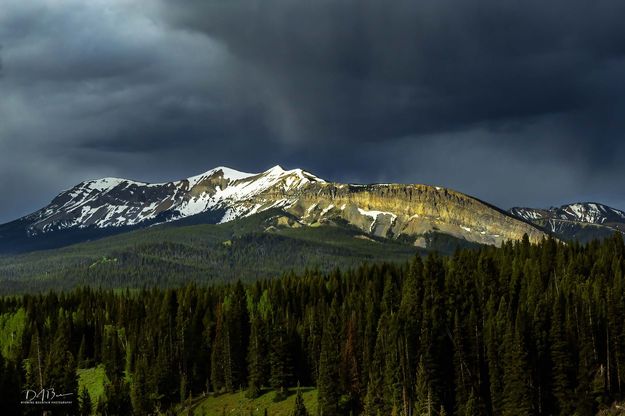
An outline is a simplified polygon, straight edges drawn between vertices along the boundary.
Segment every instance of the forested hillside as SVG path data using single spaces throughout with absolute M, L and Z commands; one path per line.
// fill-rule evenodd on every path
M 1 385 L 3 414 L 40 413 L 39 407 L 17 405 L 20 390 L 43 385 L 82 396 L 71 411 L 90 412 L 78 403 L 91 402 L 106 414 L 144 414 L 177 410 L 182 402 L 195 403 L 199 395 L 243 391 L 252 398 L 271 388 L 276 401 L 282 400 L 288 387 L 316 386 L 318 410 L 324 415 L 592 415 L 621 398 L 625 389 L 625 246 L 620 234 L 600 243 L 563 245 L 551 239 L 534 246 L 527 241 L 461 251 L 447 258 L 432 253 L 425 258 L 414 257 L 409 264 L 364 265 L 356 269 L 286 275 L 279 279 L 205 287 L 191 284 L 181 288 L 117 291 L 83 288 L 67 292 L 4 298 L 0 301 Z M 88 397 L 87 391 L 78 392 L 76 369 L 104 367 L 107 379 L 102 397 Z
M 50 289 L 65 290 L 84 285 L 106 288 L 176 287 L 192 282 L 203 284 L 227 283 L 238 280 L 247 281 L 278 276 L 288 271 L 303 272 L 307 269 L 329 271 L 337 267 L 345 268 L 354 267 L 364 262 L 405 262 L 416 253 L 424 253 L 425 250 L 414 246 L 411 241 L 403 241 L 367 236 L 352 226 L 337 223 L 312 227 L 295 227 L 279 224 L 278 219 L 289 219 L 280 210 L 270 210 L 249 217 L 222 224 L 195 224 L 195 217 L 179 221 L 174 225 L 163 225 L 58 249 L 11 256 L 0 257 L 0 295 L 45 291 Z M 466 241 L 439 234 L 426 235 L 432 247 L 445 252 L 453 252 L 454 247 L 472 245 Z

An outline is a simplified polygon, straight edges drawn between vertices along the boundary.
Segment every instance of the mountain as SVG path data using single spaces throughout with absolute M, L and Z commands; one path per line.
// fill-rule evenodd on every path
M 281 201 L 270 202 L 253 207 L 245 203 L 265 191 L 278 186 L 283 186 L 284 191 L 293 191 L 310 182 L 321 180 L 300 170 L 286 171 L 277 166 L 261 174 L 249 174 L 222 167 L 217 168 L 200 175 L 177 181 L 157 184 L 151 184 L 116 178 L 106 178 L 84 182 L 60 194 L 46 207 L 24 218 L 29 224 L 26 230 L 29 237 L 50 232 L 75 228 L 111 228 L 144 225 L 173 221 L 202 213 L 213 212 L 219 214 L 219 222 L 223 222 L 261 210 L 283 205 Z
M 625 232 L 625 212 L 599 203 L 591 202 L 574 203 L 547 209 L 524 208 L 518 207 L 510 209 L 511 214 L 526 221 L 534 224 L 564 240 L 577 240 L 581 242 L 586 242 L 598 238 L 603 238 L 612 234 L 617 231 Z
M 106 178 L 83 182 L 61 193 L 47 206 L 14 222 L 0 226 L 0 246 L 4 251 L 55 247 L 163 223 L 225 223 L 271 209 L 278 209 L 289 215 L 275 220 L 276 226 L 317 226 L 325 224 L 342 224 L 357 228 L 367 235 L 403 241 L 421 247 L 427 247 L 431 234 L 441 234 L 472 243 L 498 245 L 507 240 L 518 240 L 526 233 L 534 243 L 547 235 L 536 227 L 473 197 L 448 189 L 423 185 L 379 184 L 364 185 L 332 183 L 300 169 L 286 170 L 276 166 L 258 174 L 240 172 L 226 167 L 219 167 L 189 178 L 165 183 L 152 184 L 117 178 Z

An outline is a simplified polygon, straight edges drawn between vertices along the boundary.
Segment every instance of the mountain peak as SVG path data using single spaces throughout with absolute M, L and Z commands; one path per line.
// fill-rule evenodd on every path
M 234 181 L 248 178 L 256 175 L 257 174 L 243 172 L 224 166 L 219 166 L 203 173 L 198 175 L 193 176 L 186 179 L 190 183 L 190 187 L 194 186 L 199 182 L 204 179 L 212 176 L 220 172 L 221 172 L 224 178 Z
M 235 180 L 242 179 L 256 175 L 253 173 L 249 173 L 237 170 L 229 167 L 224 166 L 220 166 L 208 171 L 212 174 L 216 173 L 221 171 L 224 176 L 229 179 Z
M 293 176 L 300 180 L 305 180 L 322 183 L 326 183 L 326 181 L 309 172 L 299 168 L 289 170 L 285 170 L 282 166 L 276 165 L 263 173 L 263 175 L 284 177 L 289 176 Z
M 266 173 L 270 172 L 281 173 L 285 172 L 285 171 L 282 167 L 282 166 L 278 164 L 272 167 L 265 172 Z

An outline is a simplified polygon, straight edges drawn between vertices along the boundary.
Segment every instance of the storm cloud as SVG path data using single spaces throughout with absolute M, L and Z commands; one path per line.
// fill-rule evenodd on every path
M 276 164 L 307 169 L 324 178 L 339 181 L 428 183 L 451 187 L 508 208 L 513 205 L 548 206 L 567 202 L 594 200 L 625 208 L 623 130 L 625 126 L 625 25 L 625 3 L 617 0 L 541 2 L 537 1 L 377 0 L 212 0 L 135 2 L 130 0 L 54 1 L 39 0 L 4 4 L 0 12 L 0 192 L 0 221 L 9 220 L 43 206 L 59 191 L 87 178 L 115 175 L 154 182 L 187 176 L 224 164 L 245 171 L 259 171 Z

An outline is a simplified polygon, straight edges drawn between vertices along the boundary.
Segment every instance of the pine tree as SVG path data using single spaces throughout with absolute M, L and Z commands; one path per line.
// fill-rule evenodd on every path
M 431 388 L 429 384 L 423 358 L 420 357 L 417 367 L 415 379 L 415 403 L 414 407 L 415 411 L 415 416 L 429 416 L 433 415 L 433 406 Z
M 223 309 L 223 305 L 217 305 L 217 319 L 215 331 L 215 336 L 213 342 L 213 346 L 211 350 L 211 381 L 213 389 L 216 393 L 222 392 L 225 389 L 227 389 L 227 378 L 228 368 L 230 361 L 228 343 L 227 339 L 229 335 L 227 327 L 224 322 Z
M 105 390 L 104 395 L 107 399 L 98 401 L 98 414 L 121 415 L 132 414 L 133 409 L 131 401 L 129 386 L 122 378 L 113 378 L 111 382 L 105 385 Z M 133 388 L 135 387 L 135 383 L 133 381 Z
M 341 361 L 341 381 L 343 390 L 346 391 L 349 397 L 349 405 L 352 410 L 356 410 L 360 408 L 361 385 L 360 378 L 360 369 L 357 355 L 358 339 L 356 324 L 356 318 L 353 314 L 347 325 L 347 338 L 342 352 Z
M 297 392 L 295 400 L 294 410 L 292 414 L 292 416 L 309 416 L 309 414 L 306 408 L 300 386 L 298 385 Z
M 455 388 L 456 414 L 462 415 L 467 414 L 466 409 L 467 403 L 472 392 L 472 383 L 470 371 L 467 363 L 464 333 L 461 327 L 459 314 L 457 310 L 454 319 L 454 330 L 453 334 L 454 338 L 454 352 Z
M 369 380 L 367 384 L 367 391 L 364 400 L 364 414 L 367 416 L 375 416 L 381 413 L 384 405 L 382 393 L 384 389 L 383 378 L 380 371 L 376 371 L 376 366 L 372 366 Z
M 336 416 L 340 415 L 339 406 L 340 395 L 339 372 L 340 360 L 338 307 L 338 303 L 335 297 L 330 310 L 330 312 L 325 325 L 322 338 L 321 351 L 319 362 L 319 379 L 317 384 L 318 392 L 318 407 L 320 412 L 325 416 Z
M 67 357 L 69 353 L 69 327 L 67 322 L 65 319 L 61 319 L 58 325 L 54 338 L 54 340 L 46 357 L 43 378 L 46 384 L 51 386 L 55 386 L 56 389 L 64 389 L 67 387 L 64 385 L 65 377 L 65 365 Z
M 274 327 L 271 332 L 271 344 L 269 357 L 270 365 L 270 385 L 275 391 L 275 400 L 279 401 L 286 398 L 286 389 L 290 384 L 293 374 L 293 367 L 291 342 L 287 328 L 286 320 Z
M 402 375 L 403 379 L 402 382 L 404 390 L 403 394 L 408 409 L 404 409 L 404 413 L 409 413 L 407 410 L 413 407 L 414 401 L 414 384 L 413 375 L 416 373 L 419 360 L 419 333 L 420 329 L 419 316 L 419 309 L 422 302 L 423 264 L 420 256 L 415 256 L 410 265 L 406 278 L 402 287 L 402 297 L 399 312 L 399 322 L 401 326 L 402 337 L 404 342 L 404 353 L 402 359 L 402 364 L 403 368 Z
M 450 399 L 453 393 L 453 383 L 446 382 L 448 377 L 452 377 L 453 371 L 453 361 L 449 359 L 453 354 L 453 349 L 447 333 L 451 325 L 447 322 L 445 298 L 445 266 L 440 256 L 436 254 L 429 254 L 424 265 L 424 278 L 426 282 L 423 299 L 422 312 L 423 316 L 420 336 L 421 352 L 423 356 L 424 364 L 428 374 L 428 381 L 431 393 L 431 400 L 437 407 Z
M 402 402 L 403 383 L 401 367 L 401 358 L 403 354 L 403 343 L 399 333 L 399 325 L 396 313 L 387 319 L 387 328 L 382 332 L 384 345 L 384 395 L 387 409 L 391 408 L 399 408 Z
M 72 403 L 65 409 L 72 413 L 79 413 L 79 405 L 78 400 L 75 399 L 78 397 L 78 385 L 77 368 L 75 360 L 73 356 L 70 352 L 66 352 L 66 359 L 63 368 L 64 368 L 63 379 L 61 385 L 65 393 L 71 393 L 73 398 Z
M 71 404 L 65 409 L 70 413 L 78 413 L 79 409 L 79 405 L 76 399 L 78 396 L 78 382 L 76 372 L 76 363 L 74 358 L 70 351 L 69 342 L 71 335 L 69 323 L 69 319 L 64 316 L 64 312 L 60 309 L 59 314 L 60 315 L 58 326 L 54 336 L 54 340 L 47 355 L 45 362 L 45 370 L 43 375 L 43 379 L 47 386 L 53 387 L 55 391 L 70 395 L 74 399 Z
M 87 416 L 91 415 L 93 411 L 93 407 L 90 395 L 86 388 L 87 387 L 83 387 L 80 394 L 80 415 L 83 416 Z
M 231 379 L 228 383 L 230 387 L 229 390 L 234 391 L 243 387 L 246 383 L 247 377 L 246 358 L 248 351 L 248 340 L 250 333 L 249 323 L 250 321 L 247 308 L 247 298 L 246 293 L 241 281 L 237 281 L 233 290 L 227 310 L 228 340 L 230 364 L 230 368 L 229 372 Z
M 43 381 L 44 365 L 43 367 L 44 355 L 43 346 L 40 341 L 39 330 L 35 328 L 31 337 L 30 344 L 30 350 L 27 358 L 24 362 L 25 376 L 25 386 L 31 389 L 39 391 L 44 388 Z
M 149 400 L 150 393 L 148 386 L 148 368 L 145 356 L 137 360 L 133 374 L 132 381 L 130 388 L 130 397 L 134 414 L 147 414 L 153 409 Z
M 79 349 L 77 355 L 77 364 L 79 368 L 84 368 L 88 367 L 88 364 L 86 356 L 86 340 L 85 335 L 83 335 L 81 341 Z
M 531 414 L 532 410 L 531 394 L 529 388 L 527 358 L 519 328 L 510 323 L 504 341 L 505 345 L 504 364 L 504 385 L 502 405 L 502 415 L 507 416 L 518 416 Z
M 553 379 L 552 385 L 553 393 L 556 399 L 557 407 L 560 415 L 564 416 L 573 414 L 573 392 L 572 379 L 574 374 L 571 366 L 573 363 L 573 357 L 571 357 L 570 350 L 563 327 L 564 315 L 563 316 L 562 305 L 563 299 L 557 299 L 554 303 L 551 322 L 550 340 L 551 342 L 551 355 Z
M 503 339 L 505 328 L 507 321 L 507 302 L 502 298 L 497 309 L 494 298 L 491 297 L 487 303 L 486 308 L 486 318 L 484 334 L 484 341 L 486 349 L 486 359 L 488 367 L 488 374 L 490 399 L 490 403 L 493 414 L 501 414 L 504 386 L 503 375 L 504 372 L 503 367 L 504 362 L 503 345 Z
M 263 334 L 263 327 L 261 318 L 256 313 L 252 318 L 250 339 L 249 343 L 247 360 L 248 364 L 248 392 L 247 394 L 249 398 L 255 398 L 259 396 L 261 392 L 261 388 L 266 379 L 265 369 L 266 367 L 265 362 L 267 359 L 265 341 Z
M 389 342 L 396 341 L 388 336 L 389 318 L 387 313 L 382 313 L 379 320 L 375 346 L 371 363 L 369 370 L 369 381 L 367 385 L 367 394 L 365 398 L 365 410 L 367 415 L 388 414 L 393 403 L 392 397 L 389 398 L 387 393 L 394 390 L 389 388 L 386 378 L 393 375 L 387 373 L 387 367 L 389 367 L 389 373 L 396 370 L 387 362 L 387 349 Z

